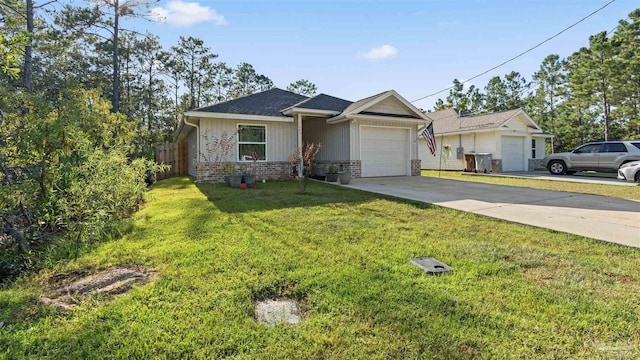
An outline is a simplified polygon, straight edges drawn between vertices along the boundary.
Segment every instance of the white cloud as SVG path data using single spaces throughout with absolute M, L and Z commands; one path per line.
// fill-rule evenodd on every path
M 359 56 L 372 61 L 388 58 L 395 56 L 398 52 L 396 48 L 390 45 L 386 44 L 379 47 L 374 48 L 363 54 Z
M 155 7 L 150 12 L 150 16 L 155 20 L 161 22 L 165 22 L 172 25 L 179 26 L 189 26 L 198 23 L 212 21 L 217 25 L 225 25 L 227 23 L 223 15 L 217 13 L 216 10 L 207 6 L 203 6 L 196 2 L 184 2 L 181 0 L 169 1 L 164 7 Z

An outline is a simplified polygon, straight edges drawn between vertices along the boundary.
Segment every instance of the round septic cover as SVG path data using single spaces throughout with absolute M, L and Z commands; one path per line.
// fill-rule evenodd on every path
M 300 313 L 296 302 L 292 300 L 284 299 L 278 300 L 266 300 L 257 302 L 255 307 L 256 319 L 260 322 L 268 326 L 272 326 L 279 323 L 296 324 L 300 321 Z

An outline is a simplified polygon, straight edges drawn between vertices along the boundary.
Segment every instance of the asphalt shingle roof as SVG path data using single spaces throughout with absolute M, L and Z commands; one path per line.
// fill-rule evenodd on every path
M 390 91 L 384 91 L 384 92 L 365 98 L 357 101 L 348 106 L 344 111 L 345 114 L 350 112 L 373 100 L 378 97 L 382 96 Z
M 345 109 L 353 103 L 350 101 L 324 94 L 319 94 L 294 105 L 293 107 L 309 109 L 325 110 L 334 111 L 338 113 L 342 112 Z
M 458 119 L 458 110 L 451 108 L 449 109 L 428 113 L 425 114 L 433 120 L 433 128 L 435 134 L 444 134 L 452 132 L 474 130 L 493 128 L 497 128 L 521 110 L 519 109 L 511 110 L 486 114 L 476 115 L 470 115 L 462 112 Z
M 198 112 L 207 112 L 222 113 L 241 114 L 271 116 L 283 116 L 281 112 L 284 109 L 309 98 L 305 96 L 277 88 L 274 88 L 269 90 L 249 95 L 213 105 L 199 108 L 192 110 Z

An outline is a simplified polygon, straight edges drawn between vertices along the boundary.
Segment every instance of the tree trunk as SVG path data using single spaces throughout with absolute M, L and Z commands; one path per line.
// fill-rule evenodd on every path
M 178 111 L 179 107 L 178 103 L 179 99 L 178 93 L 179 89 L 179 77 L 178 73 L 175 73 L 175 115 L 176 127 L 177 125 L 179 120 L 179 116 Z
M 131 118 L 131 88 L 130 65 L 130 50 L 129 45 L 127 42 L 125 49 L 126 50 L 124 62 L 125 66 L 125 78 L 126 84 L 125 107 L 126 107 L 125 111 L 127 118 Z
M 114 21 L 113 44 L 113 83 L 112 106 L 112 112 L 119 112 L 119 74 L 118 51 L 118 41 L 119 19 L 119 0 L 114 0 Z
M 149 132 L 151 133 L 152 129 L 152 113 L 151 108 L 153 92 L 152 85 L 153 87 L 153 59 L 151 59 L 150 62 L 148 83 L 148 87 L 147 112 L 147 124 Z
M 33 0 L 26 0 L 27 45 L 25 47 L 24 59 L 23 80 L 23 84 L 25 89 L 28 93 L 32 93 L 32 48 L 33 40 L 34 24 L 33 26 L 34 18 L 34 6 Z
M 604 136 L 604 140 L 607 141 L 609 140 L 609 121 L 610 123 L 609 114 L 610 113 L 609 106 L 606 91 L 603 91 L 603 101 L 604 119 L 605 131 Z
M 191 55 L 191 62 L 190 83 L 190 95 L 191 99 L 190 104 L 190 110 L 195 108 L 195 86 L 194 82 L 195 82 L 194 74 L 195 68 L 194 69 L 195 60 L 195 56 Z

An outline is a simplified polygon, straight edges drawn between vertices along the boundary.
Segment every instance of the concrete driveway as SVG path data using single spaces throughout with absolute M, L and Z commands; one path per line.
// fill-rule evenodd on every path
M 581 173 L 573 175 L 556 176 L 552 175 L 547 172 L 539 172 L 515 172 L 490 174 L 472 173 L 463 173 L 464 175 L 473 176 L 509 177 L 512 178 L 526 178 L 542 180 L 572 182 L 583 183 L 600 184 L 622 186 L 638 186 L 638 183 L 630 182 L 622 180 L 616 179 L 614 175 L 605 176 L 601 174 Z
M 427 177 L 391 177 L 387 178 L 373 178 L 355 179 L 345 187 L 419 201 L 505 220 L 554 230 L 640 248 L 640 201 L 628 200 L 601 196 L 478 183 Z

